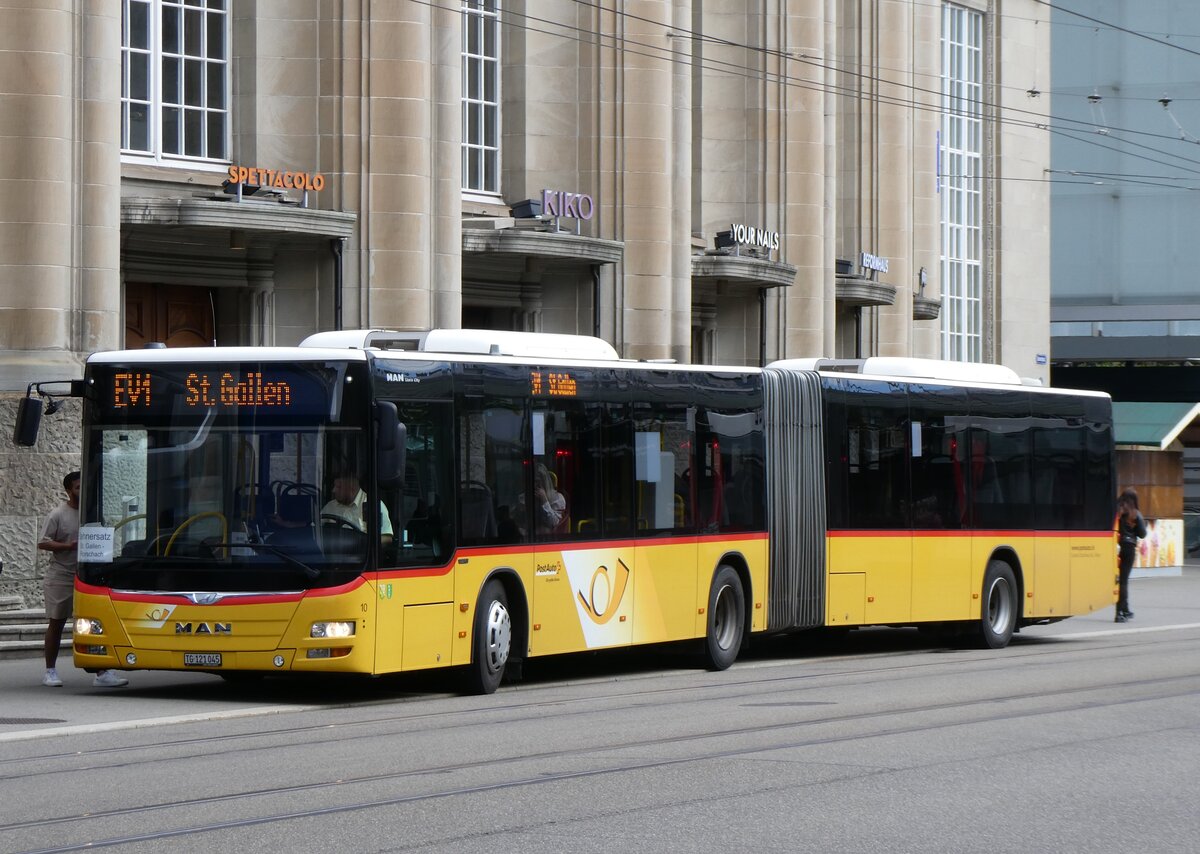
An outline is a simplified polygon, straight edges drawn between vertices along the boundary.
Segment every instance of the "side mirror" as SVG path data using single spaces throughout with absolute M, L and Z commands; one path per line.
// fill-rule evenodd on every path
M 396 404 L 386 401 L 376 403 L 377 479 L 381 487 L 395 486 L 402 481 L 405 469 L 406 443 L 406 426 L 399 421 Z
M 27 396 L 19 401 L 17 411 L 13 437 L 13 443 L 20 446 L 33 447 L 36 443 L 39 431 L 43 408 L 43 404 L 40 397 Z
M 37 440 L 44 408 L 45 414 L 52 415 L 62 407 L 63 396 L 54 396 L 42 391 L 42 385 L 56 385 L 69 384 L 69 391 L 67 397 L 85 397 L 86 386 L 85 380 L 56 380 L 54 381 L 30 382 L 27 388 L 27 396 L 19 401 L 14 428 L 13 441 L 18 446 L 33 447 Z M 42 399 L 44 395 L 50 403 L 45 405 Z M 38 396 L 34 396 L 35 389 Z

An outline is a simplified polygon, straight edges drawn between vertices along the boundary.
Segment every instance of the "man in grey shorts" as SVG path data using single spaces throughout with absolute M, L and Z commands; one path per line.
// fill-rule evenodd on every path
M 51 552 L 51 559 L 44 576 L 43 587 L 48 626 L 44 644 L 46 670 L 41 683 L 48 687 L 61 687 L 63 683 L 55 668 L 64 626 L 72 614 L 74 583 L 77 565 L 79 518 L 80 471 L 71 471 L 63 478 L 63 487 L 68 498 L 49 514 L 37 548 Z M 93 684 L 98 687 L 119 687 L 127 684 L 128 680 L 111 670 L 97 672 Z

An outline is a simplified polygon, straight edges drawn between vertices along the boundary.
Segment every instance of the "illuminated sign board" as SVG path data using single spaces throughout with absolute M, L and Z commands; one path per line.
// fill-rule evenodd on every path
M 330 397 L 338 381 L 336 372 L 323 368 L 302 369 L 258 363 L 253 365 L 199 366 L 125 366 L 95 372 L 101 405 L 112 415 L 133 418 L 167 416 L 180 417 L 191 411 L 201 418 L 208 412 L 262 416 L 273 413 L 281 415 L 316 415 L 328 412 Z
M 530 371 L 530 395 L 536 397 L 552 396 L 557 397 L 577 397 L 577 384 L 575 379 L 571 374 L 564 372 L 554 372 Z
M 290 407 L 292 402 L 292 389 L 289 382 L 265 380 L 262 373 L 250 372 L 240 379 L 229 373 L 189 372 L 184 378 L 183 405 L 190 407 L 238 407 L 283 408 Z M 131 407 L 153 408 L 154 385 L 152 372 L 129 371 L 114 373 L 111 386 L 111 405 L 116 409 Z

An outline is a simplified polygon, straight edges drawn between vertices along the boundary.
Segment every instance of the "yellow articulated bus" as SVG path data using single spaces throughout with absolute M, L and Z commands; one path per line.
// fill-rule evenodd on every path
M 492 692 L 525 658 L 679 640 L 698 642 L 708 667 L 726 669 L 751 636 L 829 626 L 928 625 L 970 634 L 987 647 L 1003 647 L 1021 626 L 1091 611 L 1114 603 L 1112 410 L 1107 396 L 1026 386 L 1004 369 L 907 360 L 787 361 L 760 370 L 626 361 L 594 337 L 436 329 L 424 333 L 322 332 L 294 348 L 149 349 L 95 354 L 76 388 L 84 396 L 83 489 L 73 657 L 80 668 L 198 670 L 230 676 L 291 671 L 381 673 L 457 667 L 474 692 Z

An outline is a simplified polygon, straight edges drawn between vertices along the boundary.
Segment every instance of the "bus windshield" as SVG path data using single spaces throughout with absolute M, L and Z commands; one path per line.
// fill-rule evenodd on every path
M 362 366 L 354 363 L 249 363 L 209 364 L 157 362 L 153 365 L 89 365 L 89 398 L 85 409 L 84 490 L 81 503 L 80 576 L 84 582 L 128 590 L 258 592 L 329 586 L 347 581 L 362 571 L 374 550 L 391 542 L 392 522 L 373 490 L 366 383 Z

